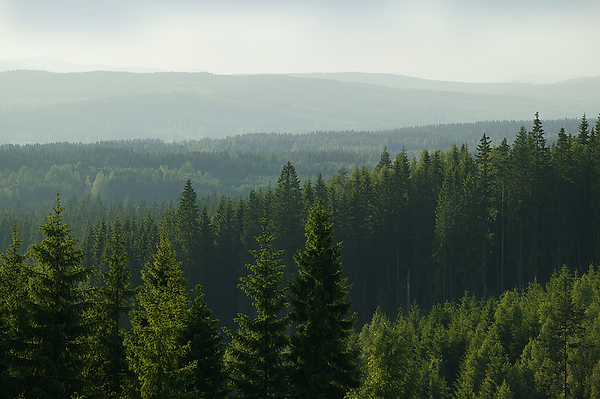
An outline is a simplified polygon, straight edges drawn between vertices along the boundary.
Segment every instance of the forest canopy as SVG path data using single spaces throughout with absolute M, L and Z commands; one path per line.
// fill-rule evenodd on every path
M 188 151 L 183 144 L 131 142 L 115 152 L 114 144 L 5 147 L 1 162 L 31 161 L 30 170 L 15 164 L 24 179 L 49 181 L 48 187 L 61 192 L 49 214 L 40 201 L 34 213 L 16 205 L 0 213 L 3 253 L 1 260 L 2 356 L 8 356 L 0 371 L 9 393 L 51 397 L 57 394 L 142 397 L 199 395 L 212 385 L 217 396 L 266 389 L 273 397 L 322 393 L 335 397 L 565 397 L 594 397 L 599 392 L 597 338 L 600 249 L 600 122 L 581 117 L 573 134 L 560 127 L 555 142 L 548 143 L 546 127 L 537 113 L 530 128 L 520 127 L 514 139 L 495 142 L 483 131 L 475 147 L 463 144 L 410 157 L 405 149 L 391 154 L 385 146 L 373 162 L 302 177 L 291 160 L 280 163 L 276 183 L 252 186 L 248 193 L 197 195 L 196 181 L 203 178 L 195 163 L 207 154 L 222 160 L 223 176 L 247 173 L 247 159 L 278 161 L 284 153 L 245 152 L 237 159 L 228 152 Z M 153 175 L 168 176 L 179 197 L 150 202 L 115 197 L 107 200 L 101 193 L 65 196 L 60 189 L 62 181 L 81 181 L 85 170 L 99 169 L 90 189 L 106 178 L 105 167 L 125 168 L 128 161 L 134 170 L 126 186 Z M 33 364 L 44 364 L 64 343 L 75 346 L 31 383 Z M 303 165 L 318 166 L 327 153 L 298 152 Z M 267 354 L 261 344 L 266 327 L 276 339 L 277 350 Z M 264 385 L 270 372 L 282 374 L 287 385 Z M 54 320 L 68 320 L 55 335 L 45 333 Z M 318 357 L 309 350 L 320 342 L 329 354 Z M 71 149 L 84 150 L 84 161 L 58 163 L 79 154 Z M 231 331 L 232 343 L 223 341 L 218 324 Z M 340 163 L 361 153 L 339 151 Z M 256 301 L 269 293 L 275 296 L 271 303 Z M 69 317 L 49 311 L 63 308 Z M 259 355 L 262 363 L 249 363 Z M 180 151 L 163 151 L 173 145 Z

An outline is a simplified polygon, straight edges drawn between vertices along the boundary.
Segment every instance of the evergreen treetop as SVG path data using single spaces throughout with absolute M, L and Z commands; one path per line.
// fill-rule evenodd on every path
M 291 349 L 290 356 L 293 368 L 291 380 L 292 395 L 301 398 L 343 398 L 349 389 L 358 386 L 359 378 L 357 363 L 357 353 L 351 349 L 349 340 L 353 332 L 356 316 L 350 313 L 352 304 L 346 300 L 348 289 L 339 260 L 341 253 L 341 244 L 333 244 L 334 233 L 329 212 L 323 208 L 322 201 L 311 209 L 306 225 L 306 243 L 305 250 L 295 256 L 300 271 L 294 277 L 294 283 L 290 286 L 292 310 L 291 317 L 292 321 L 297 323 L 297 332 L 291 339 Z

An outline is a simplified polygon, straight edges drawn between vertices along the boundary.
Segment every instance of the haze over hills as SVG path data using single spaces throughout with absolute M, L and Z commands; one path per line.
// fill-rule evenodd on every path
M 159 72 L 163 71 L 156 68 L 134 67 L 121 67 L 109 66 L 100 64 L 82 65 L 66 62 L 57 58 L 51 57 L 31 57 L 22 59 L 10 60 L 0 60 L 0 72 L 16 70 L 34 70 L 61 73 L 78 72 L 103 71 L 119 71 L 140 73 Z
M 288 76 L 334 80 L 348 82 L 381 85 L 390 87 L 435 90 L 440 90 L 455 91 L 477 93 L 490 93 L 494 94 L 509 93 L 521 90 L 528 90 L 532 85 L 547 84 L 551 84 L 582 77 L 567 77 L 544 75 L 543 74 L 522 76 L 500 82 L 475 83 L 452 81 L 446 81 L 425 79 L 402 75 L 383 73 L 341 72 L 335 73 L 302 73 L 288 74 Z
M 101 71 L 74 73 L 54 73 L 38 71 L 20 70 L 0 72 L 0 143 L 10 143 L 71 141 L 76 142 L 92 142 L 104 140 L 143 138 L 156 138 L 168 141 L 195 140 L 206 137 L 217 138 L 257 132 L 302 133 L 317 131 L 365 131 L 394 129 L 409 126 L 501 120 L 531 120 L 536 111 L 544 119 L 579 118 L 584 113 L 593 117 L 600 111 L 600 77 L 574 79 L 552 84 L 494 83 L 483 84 L 433 81 L 397 75 L 356 73 L 309 75 L 216 75 L 208 73 L 136 73 Z

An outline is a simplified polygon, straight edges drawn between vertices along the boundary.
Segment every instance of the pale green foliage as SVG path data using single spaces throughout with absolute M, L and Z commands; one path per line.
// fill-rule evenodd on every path
M 377 311 L 373 317 L 372 322 L 364 326 L 359 337 L 359 345 L 361 349 L 361 358 L 363 370 L 363 377 L 361 387 L 352 391 L 349 397 L 354 398 L 407 398 L 416 397 L 418 384 L 416 362 L 414 358 L 414 333 L 410 324 L 401 316 L 393 323 L 384 315 Z

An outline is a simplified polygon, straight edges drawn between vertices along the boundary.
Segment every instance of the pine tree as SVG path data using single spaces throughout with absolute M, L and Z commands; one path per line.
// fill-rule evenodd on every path
M 589 124 L 586 117 L 585 112 L 582 117 L 581 121 L 579 125 L 579 130 L 577 140 L 577 142 L 581 144 L 582 145 L 587 145 L 589 142 Z
M 554 189 L 552 191 L 554 208 L 553 206 L 552 220 L 555 233 L 553 238 L 555 254 L 555 267 L 560 268 L 563 264 L 574 265 L 578 263 L 576 257 L 569 255 L 578 253 L 575 249 L 578 235 L 577 230 L 576 195 L 577 189 L 574 181 L 576 165 L 574 158 L 573 145 L 574 143 L 573 138 L 570 134 L 566 134 L 564 128 L 561 128 L 558 133 L 558 139 L 552 149 L 553 185 Z
M 436 152 L 431 156 L 424 149 L 418 162 L 413 168 L 412 183 L 409 187 L 409 197 L 408 208 L 409 212 L 410 238 L 412 249 L 412 265 L 417 266 L 412 274 L 417 282 L 416 286 L 421 298 L 416 298 L 429 302 L 439 299 L 439 293 L 430 282 L 433 274 L 432 258 L 436 221 L 436 208 L 444 177 L 443 164 L 440 153 Z
M 313 186 L 310 178 L 307 178 L 304 183 L 302 187 L 302 199 L 303 207 L 302 218 L 305 219 L 310 209 L 315 203 L 315 189 Z
M 532 144 L 528 138 L 528 133 L 523 125 L 517 135 L 509 156 L 509 164 L 508 211 L 510 218 L 510 224 L 515 231 L 511 231 L 511 238 L 515 241 L 516 253 L 514 256 L 517 268 L 516 273 L 513 273 L 516 277 L 515 285 L 520 289 L 524 289 L 523 276 L 527 264 L 526 257 L 526 251 L 529 246 L 528 238 L 530 238 L 529 230 L 532 224 L 532 201 L 534 180 L 533 153 Z
M 287 305 L 283 275 L 284 265 L 280 264 L 280 257 L 284 251 L 273 251 L 272 246 L 274 239 L 269 230 L 269 224 L 264 217 L 261 221 L 262 227 L 262 235 L 255 237 L 260 246 L 260 251 L 251 251 L 255 258 L 255 264 L 246 265 L 252 274 L 242 278 L 239 286 L 247 296 L 253 299 L 256 310 L 256 318 L 240 313 L 235 320 L 239 327 L 237 331 L 230 331 L 232 341 L 229 351 L 232 360 L 233 383 L 240 397 L 249 398 L 287 398 L 287 377 L 284 357 L 288 342 L 286 330 L 289 324 L 288 317 L 280 315 Z
M 272 212 L 273 224 L 273 234 L 275 237 L 277 246 L 285 251 L 284 256 L 284 263 L 288 265 L 288 270 L 286 270 L 286 276 L 290 277 L 290 266 L 293 262 L 293 255 L 298 248 L 300 248 L 302 241 L 302 215 L 303 211 L 302 194 L 299 180 L 296 173 L 295 167 L 288 161 L 283 167 L 281 171 L 277 186 L 273 194 Z
M 85 269 L 81 267 L 83 251 L 76 249 L 77 241 L 71 237 L 70 232 L 63 220 L 64 207 L 60 205 L 59 196 L 48 217 L 48 221 L 39 227 L 45 237 L 42 242 L 31 246 L 31 254 L 34 261 L 34 279 L 31 289 L 33 306 L 31 316 L 31 334 L 28 338 L 29 348 L 28 380 L 24 388 L 27 397 L 49 398 L 70 397 L 77 392 L 83 393 L 87 385 L 82 375 L 87 350 L 86 341 L 90 334 L 89 324 L 86 316 L 92 305 L 89 292 L 85 285 L 94 273 L 94 269 Z
M 384 146 L 384 148 L 381 154 L 380 159 L 380 160 L 377 165 L 377 168 L 382 169 L 391 169 L 392 167 L 392 163 L 390 157 L 390 156 L 387 150 L 387 146 Z
M 349 342 L 357 316 L 349 314 L 352 304 L 346 301 L 348 290 L 346 280 L 342 276 L 342 268 L 339 260 L 341 253 L 341 244 L 333 244 L 334 232 L 329 213 L 320 202 L 310 212 L 306 225 L 306 249 L 294 257 L 299 267 L 299 272 L 290 288 L 293 295 L 291 319 L 298 324 L 296 334 L 291 337 L 291 351 L 290 356 L 293 368 L 291 376 L 292 395 L 301 398 L 343 398 L 350 388 L 358 387 L 359 377 L 356 354 Z
M 215 251 L 216 255 L 208 270 L 206 291 L 208 300 L 213 310 L 228 327 L 233 327 L 233 319 L 237 313 L 238 297 L 235 283 L 239 277 L 241 265 L 239 261 L 240 235 L 238 228 L 238 223 L 232 201 L 228 196 L 223 195 L 218 204 L 216 213 L 212 219 L 212 226 L 214 234 Z
M 28 287 L 30 271 L 25 264 L 27 256 L 20 252 L 22 241 L 19 236 L 19 230 L 15 224 L 12 230 L 12 242 L 5 253 L 0 253 L 0 380 L 3 386 L 3 391 L 0 396 L 10 398 L 17 397 L 22 391 L 23 375 L 19 374 L 22 356 L 20 352 L 23 347 L 23 335 L 28 327 L 29 294 Z
M 135 295 L 135 291 L 129 281 L 132 272 L 128 269 L 128 256 L 125 250 L 125 243 L 121 234 L 120 226 L 116 224 L 115 230 L 108 242 L 108 249 L 105 258 L 108 265 L 108 270 L 101 272 L 105 285 L 99 288 L 100 302 L 98 308 L 98 315 L 96 339 L 93 350 L 96 355 L 96 361 L 91 372 L 92 378 L 96 379 L 96 384 L 106 397 L 120 397 L 125 378 L 128 372 L 128 365 L 125 352 L 123 330 L 123 317 L 127 315 L 132 308 L 131 303 Z
M 374 169 L 372 174 L 373 180 L 373 211 L 372 215 L 373 247 L 372 267 L 370 267 L 370 275 L 379 277 L 376 286 L 379 293 L 378 305 L 384 313 L 393 314 L 398 310 L 401 300 L 399 296 L 398 288 L 394 282 L 399 283 L 398 249 L 396 242 L 399 235 L 399 219 L 403 202 L 401 188 L 396 185 L 398 181 L 393 170 L 389 155 L 385 148 L 379 163 Z
M 184 365 L 196 362 L 196 367 L 192 374 L 192 383 L 187 386 L 186 390 L 192 397 L 214 399 L 226 397 L 226 385 L 227 377 L 225 373 L 223 337 L 217 327 L 219 321 L 212 319 L 212 312 L 207 306 L 204 300 L 204 294 L 201 286 L 197 285 L 195 291 L 196 297 L 186 313 L 185 326 L 180 339 L 181 345 L 186 345 L 189 341 L 190 351 L 181 359 Z
M 456 273 L 459 266 L 459 257 L 461 248 L 459 241 L 464 232 L 459 230 L 459 224 L 464 201 L 459 149 L 453 145 L 447 155 L 445 176 L 440 193 L 436 211 L 435 238 L 436 249 L 434 253 L 434 258 L 438 264 L 437 278 L 442 291 L 441 303 L 450 300 L 456 300 L 455 294 L 460 291 L 456 289 L 457 282 Z
M 594 164 L 593 152 L 589 134 L 589 125 L 584 114 L 580 123 L 577 139 L 573 147 L 573 151 L 575 167 L 571 177 L 574 181 L 575 195 L 575 213 L 577 257 L 577 264 L 579 272 L 583 272 L 584 268 L 588 266 L 592 260 L 593 256 L 593 248 L 595 244 L 593 237 L 594 233 L 593 219 L 590 217 L 594 203 L 592 197 L 594 179 L 593 162 Z
M 541 120 L 539 118 L 539 114 L 536 112 L 532 130 L 529 135 L 529 141 L 532 142 L 533 155 L 532 172 L 533 179 L 532 184 L 532 197 L 531 195 L 532 206 L 530 210 L 531 214 L 531 251 L 530 255 L 531 273 L 531 280 L 537 279 L 539 273 L 547 272 L 541 268 L 550 262 L 545 262 L 544 259 L 549 251 L 545 250 L 546 243 L 550 241 L 545 238 L 544 234 L 551 230 L 546 225 L 547 219 L 542 216 L 550 212 L 550 205 L 548 200 L 550 187 L 549 174 L 550 159 L 549 158 L 549 148 L 547 147 Z M 546 279 L 550 277 L 548 272 L 547 277 L 542 274 Z
M 133 248 L 135 255 L 135 261 L 131 258 L 133 272 L 137 274 L 139 280 L 139 273 L 147 263 L 152 262 L 154 252 L 160 239 L 159 228 L 154 217 L 149 209 L 148 209 L 137 225 L 137 232 L 134 236 Z
M 477 166 L 476 184 L 477 188 L 476 199 L 477 211 L 475 211 L 480 230 L 479 245 L 481 260 L 481 266 L 483 289 L 483 295 L 487 295 L 487 279 L 489 255 L 491 251 L 493 240 L 492 226 L 496 215 L 496 209 L 494 209 L 494 201 L 493 194 L 494 179 L 492 165 L 492 156 L 491 141 L 484 131 L 484 133 L 477 148 L 476 160 Z
M 214 246 L 215 242 L 214 231 L 208 214 L 208 210 L 205 203 L 200 214 L 199 225 L 199 244 L 198 251 L 200 254 L 198 261 L 198 267 L 203 271 L 214 261 L 214 254 L 215 250 Z M 203 278 L 208 279 L 204 272 L 203 272 Z
M 316 180 L 314 189 L 315 193 L 315 200 L 322 200 L 326 209 L 330 209 L 331 207 L 330 200 L 326 183 L 322 176 L 323 175 L 319 172 Z
M 573 278 L 566 267 L 562 267 L 560 273 L 555 272 L 551 280 L 548 284 L 548 301 L 546 308 L 542 310 L 542 314 L 547 316 L 541 330 L 539 338 L 544 351 L 544 362 L 537 372 L 551 397 L 570 397 L 575 384 L 572 377 L 573 369 L 577 367 L 577 360 L 573 352 L 584 344 L 585 331 L 583 326 L 584 310 L 573 299 Z
M 351 398 L 404 398 L 417 397 L 418 389 L 418 379 L 416 373 L 416 364 L 412 349 L 415 345 L 412 328 L 409 322 L 400 315 L 395 322 L 391 321 L 377 310 L 373 316 L 373 320 L 364 326 L 359 336 L 359 342 L 364 373 L 360 388 L 353 390 L 349 396 Z
M 193 287 L 197 284 L 204 284 L 199 258 L 203 255 L 198 252 L 200 245 L 200 212 L 197 203 L 197 196 L 193 188 L 190 180 L 188 179 L 180 196 L 180 202 L 175 214 L 175 225 L 176 245 L 174 245 L 178 256 L 178 260 L 182 262 L 181 268 L 189 280 L 189 284 Z
M 366 322 L 369 316 L 378 306 L 377 295 L 384 284 L 379 279 L 381 272 L 370 273 L 369 271 L 377 268 L 378 264 L 374 259 L 374 235 L 375 231 L 374 220 L 375 207 L 374 200 L 372 175 L 364 164 L 359 168 L 355 168 L 350 175 L 343 198 L 346 202 L 342 211 L 348 214 L 340 228 L 344 232 L 343 239 L 347 249 L 345 256 L 345 270 L 347 274 L 356 284 L 354 292 L 355 298 L 361 298 L 361 308 L 359 312 L 363 314 Z M 385 293 L 379 297 L 387 302 Z
M 496 220 L 497 221 L 496 232 L 497 261 L 500 291 L 504 293 L 505 267 L 505 231 L 506 209 L 506 191 L 508 179 L 508 169 L 509 167 L 508 160 L 510 148 L 505 137 L 499 146 L 494 148 L 492 155 L 493 172 L 496 182 L 494 194 L 495 198 L 495 208 L 498 213 Z
M 184 280 L 172 246 L 163 231 L 152 263 L 147 263 L 142 273 L 143 285 L 137 295 L 139 309 L 134 310 L 131 317 L 132 331 L 129 338 L 128 357 L 131 365 L 139 381 L 139 389 L 142 399 L 158 398 L 174 398 L 183 397 L 191 375 L 195 366 L 195 361 L 182 365 L 182 360 L 189 352 L 189 344 L 181 344 L 180 338 L 185 326 L 186 311 L 189 301 Z
M 401 278 L 406 271 L 407 279 L 406 306 L 408 311 L 409 304 L 416 298 L 415 291 L 411 292 L 410 288 L 412 282 L 416 280 L 415 268 L 411 268 L 410 223 L 408 210 L 409 200 L 409 191 L 411 184 L 410 169 L 408 157 L 404 148 L 397 155 L 393 164 L 395 197 L 396 205 L 394 217 L 395 229 L 395 236 L 393 240 L 395 253 L 395 279 L 394 277 L 396 288 L 396 302 L 395 310 L 399 309 L 402 301 L 400 292 L 401 286 Z M 413 273 L 411 279 L 411 269 Z

